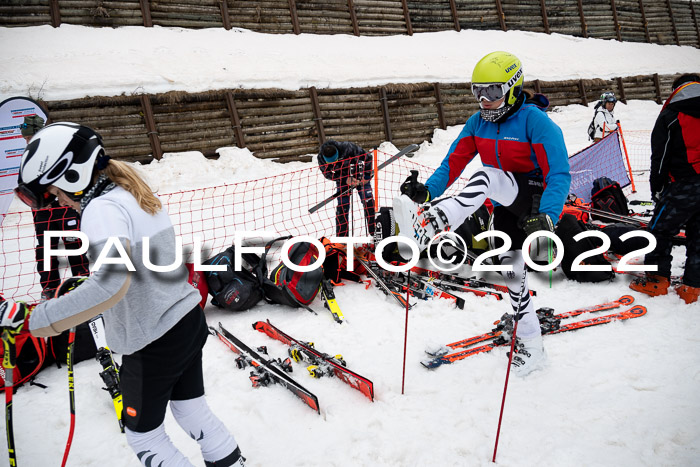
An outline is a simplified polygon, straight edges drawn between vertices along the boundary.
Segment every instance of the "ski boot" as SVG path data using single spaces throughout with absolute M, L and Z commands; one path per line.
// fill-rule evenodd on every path
M 523 377 L 535 370 L 543 368 L 546 360 L 546 355 L 543 348 L 541 335 L 528 338 L 517 337 L 514 348 L 514 354 L 511 363 L 511 369 L 518 377 Z
M 444 213 L 436 206 L 432 206 L 429 204 L 418 205 L 406 195 L 402 195 L 393 199 L 393 208 L 395 217 L 399 227 L 399 234 L 405 237 L 413 239 L 418 245 L 419 251 L 425 250 L 430 242 L 436 234 L 449 229 L 448 220 Z
M 645 277 L 641 277 L 636 279 L 629 284 L 630 289 L 653 297 L 668 294 L 668 289 L 670 285 L 669 279 L 665 277 L 657 275 L 651 275 L 649 274 Z
M 700 294 L 700 287 L 692 287 L 685 284 L 681 284 L 673 288 L 679 296 L 685 303 L 690 304 L 697 302 Z

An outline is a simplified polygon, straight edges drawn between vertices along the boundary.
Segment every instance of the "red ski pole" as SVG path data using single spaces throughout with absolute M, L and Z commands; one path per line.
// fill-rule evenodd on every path
M 410 290 L 408 286 L 410 283 L 410 269 L 408 275 L 406 291 L 407 292 L 406 299 L 406 307 L 405 326 L 404 347 L 403 358 L 402 381 L 402 396 L 404 393 L 405 372 L 406 360 L 407 338 L 408 322 L 409 300 L 410 294 Z
M 69 383 L 70 422 L 69 434 L 61 467 L 65 467 L 71 449 L 75 426 L 75 406 L 74 383 L 74 372 L 73 368 L 74 358 L 74 348 L 76 328 L 74 327 L 70 329 L 69 334 L 67 356 L 68 379 Z
M 492 462 L 495 463 L 503 414 L 511 366 L 516 338 L 517 329 L 519 318 L 519 313 L 525 286 L 525 283 L 527 271 L 527 267 L 523 265 L 524 269 L 521 283 L 520 294 L 516 311 L 513 318 L 514 319 L 513 332 L 511 338 L 511 343 L 508 363 L 501 406 L 500 411 L 496 436 Z

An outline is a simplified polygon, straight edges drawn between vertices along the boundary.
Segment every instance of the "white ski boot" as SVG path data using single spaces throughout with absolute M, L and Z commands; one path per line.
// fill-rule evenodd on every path
M 426 249 L 428 245 L 435 235 L 445 230 L 450 230 L 447 219 L 443 212 L 436 206 L 431 206 L 430 204 L 418 205 L 406 195 L 402 195 L 393 199 L 393 209 L 395 218 L 399 228 L 399 235 L 413 239 L 418 245 L 420 252 Z
M 518 377 L 523 377 L 529 374 L 533 371 L 544 368 L 546 360 L 546 356 L 543 347 L 541 334 L 530 338 L 523 338 L 517 337 L 514 349 L 515 353 L 512 358 L 511 369 Z

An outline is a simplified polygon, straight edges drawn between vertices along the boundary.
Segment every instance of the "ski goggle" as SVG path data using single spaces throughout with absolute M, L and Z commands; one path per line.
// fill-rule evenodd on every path
M 15 193 L 20 200 L 31 208 L 34 209 L 41 209 L 47 207 L 56 197 L 45 190 L 36 193 L 28 184 L 20 183 L 14 190 Z
M 521 66 L 506 83 L 472 83 L 472 92 L 478 101 L 480 102 L 485 99 L 492 102 L 502 99 L 513 86 L 522 78 L 523 72 Z
M 502 99 L 511 87 L 507 87 L 505 83 L 491 83 L 489 84 L 472 84 L 472 92 L 478 101 L 486 100 L 492 102 Z

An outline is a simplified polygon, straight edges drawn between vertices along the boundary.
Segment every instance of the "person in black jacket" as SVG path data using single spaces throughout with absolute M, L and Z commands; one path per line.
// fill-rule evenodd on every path
M 657 241 L 657 247 L 645 257 L 645 264 L 658 266 L 658 270 L 642 279 L 635 280 L 630 286 L 633 290 L 654 296 L 667 294 L 670 283 L 672 240 L 684 226 L 687 238 L 685 270 L 682 283 L 674 289 L 687 304 L 697 302 L 700 291 L 700 76 L 693 74 L 684 74 L 673 82 L 673 91 L 665 103 L 658 117 L 651 137 L 652 153 L 651 158 L 650 187 L 656 204 L 654 214 L 648 226 Z
M 46 231 L 63 231 L 80 230 L 80 215 L 73 209 L 61 206 L 55 198 L 45 209 L 32 210 L 33 219 L 37 242 L 35 248 L 35 255 L 42 291 L 41 295 L 43 299 L 49 299 L 54 297 L 55 292 L 62 280 L 59 270 L 59 261 L 55 256 L 51 256 L 50 265 L 46 271 L 44 265 L 44 235 Z M 24 122 L 20 126 L 22 136 L 28 144 L 34 134 L 44 127 L 44 119 L 38 115 L 24 117 Z M 68 256 L 72 276 L 89 276 L 89 264 L 86 255 Z M 64 249 L 71 250 L 79 249 L 83 243 L 76 237 L 63 237 Z M 58 247 L 59 238 L 52 237 L 50 247 L 54 250 Z
M 318 156 L 319 167 L 324 177 L 336 183 L 338 192 L 343 194 L 338 199 L 336 210 L 336 236 L 347 237 L 349 230 L 348 213 L 351 208 L 350 202 L 352 190 L 356 188 L 362 202 L 367 223 L 367 229 L 370 236 L 374 236 L 375 226 L 375 211 L 373 194 L 370 181 L 373 174 L 372 156 L 361 147 L 351 142 L 337 142 L 333 140 L 328 140 L 321 145 Z

